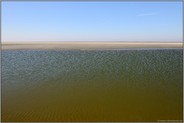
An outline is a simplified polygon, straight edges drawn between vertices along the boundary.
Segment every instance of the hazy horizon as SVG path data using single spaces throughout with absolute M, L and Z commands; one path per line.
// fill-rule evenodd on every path
M 177 41 L 179 42 L 165 41 L 160 42 L 152 41 L 147 42 L 145 41 L 5 41 L 0 43 L 5 44 L 10 44 L 19 43 L 23 44 L 26 43 L 24 44 L 29 43 L 34 43 L 32 44 L 36 43 L 34 44 L 39 43 L 52 43 L 50 44 L 55 43 L 131 43 L 129 44 L 137 43 L 141 44 L 142 43 L 150 44 L 152 43 L 156 44 L 165 43 L 173 43 L 171 44 L 175 43 L 179 43 L 180 44 L 184 42 L 181 42 Z

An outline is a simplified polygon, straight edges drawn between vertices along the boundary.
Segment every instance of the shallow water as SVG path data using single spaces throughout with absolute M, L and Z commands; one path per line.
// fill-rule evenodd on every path
M 85 50 L 81 51 L 77 50 L 6 50 L 2 51 L 2 121 L 85 121 L 147 121 L 170 120 L 182 120 L 182 97 L 183 67 L 183 49 L 146 49 L 144 50 L 94 50 L 89 51 Z

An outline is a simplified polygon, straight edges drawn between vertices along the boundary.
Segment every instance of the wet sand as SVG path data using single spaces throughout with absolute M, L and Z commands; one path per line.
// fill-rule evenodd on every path
M 42 50 L 51 49 L 60 49 L 64 50 L 75 49 L 80 50 L 90 50 L 103 49 L 101 50 L 110 49 L 119 49 L 136 48 L 182 48 L 183 44 L 181 43 L 156 43 L 152 42 L 148 43 L 144 42 L 108 42 L 51 42 L 36 42 L 20 43 L 22 42 L 13 43 L 9 42 L 11 43 L 3 43 L 2 45 L 2 49 L 5 50 L 10 50 L 27 49 L 44 49 Z

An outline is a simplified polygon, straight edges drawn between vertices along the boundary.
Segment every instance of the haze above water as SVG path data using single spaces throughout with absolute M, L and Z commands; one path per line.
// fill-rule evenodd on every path
M 182 93 L 183 71 L 183 50 L 179 48 L 173 49 L 156 49 L 109 50 L 86 50 L 82 51 L 78 50 L 61 50 L 56 49 L 46 50 L 33 49 L 15 50 L 2 50 L 2 121 L 43 121 L 99 121 L 157 121 L 166 119 L 167 120 L 182 120 Z

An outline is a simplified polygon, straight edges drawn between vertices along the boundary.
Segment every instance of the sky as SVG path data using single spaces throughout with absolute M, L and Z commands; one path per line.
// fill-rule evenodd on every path
M 2 38 L 2 42 L 14 42 L 47 41 L 123 41 L 160 42 L 182 42 L 182 2 L 91 2 L 66 2 L 62 1 L 58 2 L 25 2 L 21 1 L 17 2 L 7 2 L 3 1 L 2 4 L 2 30 L 1 34 Z

